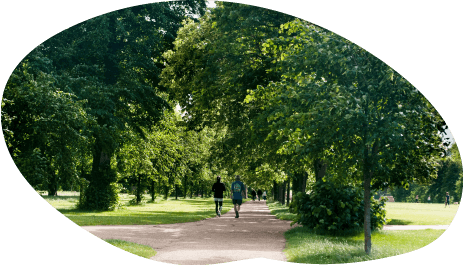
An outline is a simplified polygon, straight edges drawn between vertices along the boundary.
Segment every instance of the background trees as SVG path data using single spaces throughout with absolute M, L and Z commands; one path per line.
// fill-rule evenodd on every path
M 80 162 L 75 159 L 80 156 L 85 156 L 85 149 L 88 144 L 88 137 L 86 129 L 94 120 L 86 114 L 84 107 L 85 101 L 77 100 L 74 94 L 64 92 L 56 83 L 56 77 L 51 73 L 47 73 L 42 71 L 52 72 L 53 67 L 48 59 L 39 52 L 35 51 L 15 69 L 8 82 L 3 96 L 2 107 L 2 120 L 3 130 L 9 151 L 14 160 L 26 179 L 34 188 L 47 190 L 50 195 L 55 195 L 60 186 L 69 188 L 77 186 Z
M 163 78 L 162 84 L 170 88 L 171 98 L 178 102 L 182 109 L 188 114 L 184 116 L 189 128 L 199 128 L 208 126 L 225 132 L 224 136 L 216 145 L 214 151 L 215 157 L 224 162 L 220 165 L 227 168 L 230 173 L 253 173 L 244 175 L 245 180 L 255 174 L 257 168 L 267 160 L 262 159 L 265 154 L 271 154 L 269 158 L 276 157 L 274 153 L 266 151 L 276 147 L 263 142 L 261 138 L 266 135 L 258 136 L 255 128 L 250 124 L 254 117 L 261 111 L 259 106 L 252 104 L 246 104 L 244 100 L 249 90 L 254 90 L 258 84 L 266 84 L 272 80 L 281 78 L 277 73 L 271 73 L 267 72 L 275 59 L 273 55 L 263 53 L 262 49 L 266 39 L 279 36 L 279 29 L 281 24 L 291 20 L 290 16 L 273 11 L 250 6 L 224 2 L 218 2 L 216 7 L 210 13 L 200 18 L 200 22 L 188 21 L 180 31 L 174 45 L 174 50 L 164 53 L 169 66 L 162 73 Z M 281 166 L 276 164 L 277 160 L 267 165 L 277 171 Z
M 67 103 L 74 112 L 73 105 L 84 110 L 89 122 L 85 125 L 73 125 L 80 120 L 61 118 L 60 122 L 73 127 L 74 131 L 85 130 L 87 136 L 86 145 L 79 146 L 82 152 L 91 156 L 92 162 L 84 175 L 90 182 L 85 194 L 85 201 L 81 207 L 89 209 L 112 209 L 118 200 L 114 183 L 118 180 L 114 165 L 116 151 L 122 147 L 125 141 L 136 133 L 143 138 L 144 129 L 150 128 L 163 118 L 164 111 L 173 108 L 159 95 L 164 89 L 158 85 L 160 72 L 164 65 L 161 55 L 165 50 L 170 48 L 183 19 L 187 17 L 194 17 L 204 14 L 206 6 L 204 1 L 191 0 L 178 2 L 164 2 L 133 7 L 108 13 L 83 22 L 68 29 L 51 38 L 35 49 L 24 62 L 34 61 L 34 69 L 36 76 L 28 76 L 26 80 L 32 80 L 42 77 L 48 77 L 48 81 L 41 78 L 39 87 L 54 91 L 58 88 L 65 93 L 62 98 L 68 97 Z M 19 119 L 26 119 L 27 115 L 11 113 L 13 102 L 18 100 L 11 90 L 17 87 L 18 83 L 13 76 L 9 81 L 3 101 L 6 113 L 5 120 L 8 124 L 9 140 L 20 139 L 28 139 L 33 126 L 26 125 L 27 130 L 18 131 L 19 124 L 24 125 Z M 47 171 L 53 181 L 55 173 L 65 172 L 75 168 L 72 164 L 64 165 L 70 161 L 71 151 L 58 143 L 53 145 L 54 154 L 60 154 L 56 158 L 58 167 L 53 171 Z M 36 151 L 31 159 L 43 161 L 48 160 L 47 165 L 53 165 L 52 159 L 38 158 L 43 149 Z M 35 147 L 28 150 L 18 146 L 23 144 L 10 142 L 11 150 L 21 148 L 24 153 L 29 154 Z M 58 109 L 47 109 L 55 116 L 68 114 Z M 58 138 L 70 144 L 80 139 L 74 136 L 69 138 Z M 59 128 L 54 125 L 46 130 L 38 131 L 44 134 L 49 134 Z M 43 145 L 47 146 L 46 141 L 42 141 Z

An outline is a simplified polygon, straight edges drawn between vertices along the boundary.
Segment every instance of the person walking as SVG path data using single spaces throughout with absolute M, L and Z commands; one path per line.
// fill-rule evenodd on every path
M 263 200 L 266 201 L 267 199 L 267 195 L 265 190 L 263 193 Z
M 431 203 L 431 196 L 429 195 L 427 199 L 428 203 Z
M 251 192 L 251 193 L 253 201 L 255 201 L 256 196 L 257 194 L 255 190 L 253 188 Z
M 245 186 L 240 180 L 240 176 L 236 174 L 235 181 L 232 183 L 231 188 L 231 195 L 232 201 L 234 205 L 235 214 L 236 214 L 235 218 L 239 218 L 240 205 L 242 204 L 242 199 L 244 196 L 245 190 L 246 192 Z
M 221 182 L 221 177 L 219 176 L 217 176 L 217 182 L 213 184 L 212 189 L 212 190 L 214 193 L 214 199 L 216 211 L 217 216 L 220 217 L 221 215 L 222 208 L 223 202 L 223 192 L 227 190 L 226 189 L 225 184 Z
M 445 209 L 447 205 L 450 206 L 450 197 L 448 192 L 446 192 L 445 201 Z
M 263 193 L 262 190 L 258 189 L 257 194 L 259 202 Z
M 416 195 L 415 200 L 416 203 L 420 202 L 419 201 L 419 195 Z

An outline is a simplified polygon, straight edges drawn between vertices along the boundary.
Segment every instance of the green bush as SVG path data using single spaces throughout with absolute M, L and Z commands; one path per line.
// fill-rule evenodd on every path
M 313 228 L 316 233 L 325 234 L 348 234 L 362 231 L 364 222 L 364 209 L 363 190 L 357 187 L 346 185 L 340 185 L 329 182 L 317 182 L 312 186 L 310 194 L 304 194 L 300 192 L 295 195 L 290 206 L 290 211 L 297 215 L 293 223 L 301 224 L 306 227 Z M 380 229 L 386 222 L 386 213 L 384 205 L 386 199 L 376 200 L 371 195 L 371 230 Z

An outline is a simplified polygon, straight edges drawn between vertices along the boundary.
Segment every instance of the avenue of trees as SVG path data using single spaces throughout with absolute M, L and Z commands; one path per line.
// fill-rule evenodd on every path
M 264 167 L 268 176 L 264 182 L 287 185 L 292 181 L 295 190 L 303 190 L 309 172 L 315 181 L 338 182 L 362 186 L 364 190 L 364 228 L 366 253 L 370 253 L 370 201 L 373 191 L 390 187 L 406 187 L 412 183 L 428 183 L 437 176 L 440 157 L 444 156 L 448 143 L 445 138 L 446 125 L 438 113 L 416 88 L 387 65 L 366 51 L 345 39 L 316 25 L 272 11 L 223 2 L 197 22 L 189 20 L 179 32 L 174 49 L 165 53 L 169 66 L 163 70 L 162 84 L 170 88 L 170 97 L 177 101 L 186 113 L 184 117 L 191 128 L 213 127 L 225 129 L 227 133 L 214 151 L 230 171 L 243 173 L 246 182 L 257 182 Z
M 216 7 L 208 10 L 203 0 L 189 0 L 142 5 L 112 12 L 78 24 L 54 36 L 33 50 L 15 69 L 6 86 L 2 101 L 2 127 L 9 151 L 22 174 L 33 187 L 55 195 L 59 189 L 70 190 L 77 187 L 81 190 L 80 208 L 94 210 L 115 209 L 119 190 L 135 188 L 135 203 L 140 203 L 146 190 L 154 197 L 208 195 L 216 175 L 222 175 L 227 184 L 238 173 L 249 187 L 265 189 L 276 198 L 288 203 L 289 190 L 305 193 L 309 183 L 322 182 L 354 186 L 363 189 L 365 250 L 369 254 L 371 249 L 370 202 L 374 193 L 388 188 L 395 192 L 415 186 L 426 186 L 437 194 L 442 193 L 444 181 L 455 187 L 453 196 L 462 194 L 462 167 L 457 145 L 450 149 L 445 133 L 447 126 L 439 114 L 414 86 L 387 65 L 357 45 L 321 27 L 278 12 L 241 4 L 216 1 Z

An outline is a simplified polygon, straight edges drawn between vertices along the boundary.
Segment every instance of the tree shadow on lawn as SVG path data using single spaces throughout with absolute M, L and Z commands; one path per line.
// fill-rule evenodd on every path
M 200 221 L 215 215 L 214 211 L 186 212 L 171 212 L 173 213 L 156 211 L 139 211 L 135 213 L 124 216 L 119 215 L 98 215 L 98 212 L 90 212 L 67 210 L 63 210 L 62 214 L 72 221 L 81 226 L 92 225 L 146 225 L 169 224 L 191 222 Z M 79 215 L 79 213 L 85 213 L 90 215 Z
M 407 220 L 393 219 L 388 219 L 386 224 L 389 225 L 407 225 L 412 224 L 412 221 Z
M 41 195 L 43 199 L 48 200 L 79 200 L 79 196 L 51 196 Z

